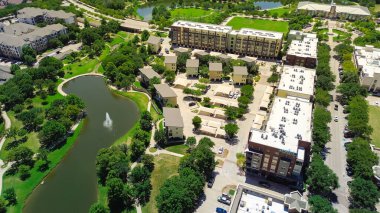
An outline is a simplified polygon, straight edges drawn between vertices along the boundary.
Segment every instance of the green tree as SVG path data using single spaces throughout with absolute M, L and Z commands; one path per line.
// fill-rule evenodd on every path
M 132 139 L 131 146 L 130 145 L 131 155 L 131 159 L 134 161 L 136 161 L 144 152 L 146 148 L 144 142 L 141 141 L 137 139 Z
M 238 108 L 234 107 L 230 106 L 232 107 L 227 107 L 225 111 L 225 116 L 226 114 L 227 119 L 232 120 L 234 120 L 238 118 L 239 116 L 239 112 Z
M 193 137 L 188 137 L 186 140 L 186 145 L 187 145 L 191 148 L 193 148 L 196 144 L 196 138 L 192 136 Z
M 25 146 L 20 146 L 11 150 L 11 151 L 8 155 L 8 161 L 15 161 L 16 163 L 16 165 L 31 165 L 33 161 L 33 151 L 29 148 Z
M 101 203 L 93 203 L 95 204 L 91 205 L 89 212 L 90 213 L 108 213 L 111 211 Z
M 7 208 L 6 201 L 5 202 L 4 198 L 0 197 L 0 213 L 6 213 L 7 212 Z
M 348 116 L 348 128 L 357 136 L 362 136 L 366 137 L 370 135 L 373 131 L 372 127 L 368 124 L 369 120 L 369 114 L 368 104 L 364 97 L 360 96 L 356 96 L 352 98 L 352 99 L 349 103 L 348 110 L 349 108 L 350 113 Z
M 26 165 L 22 165 L 20 166 L 19 166 L 18 170 L 20 179 L 23 180 L 25 180 L 30 177 L 30 167 Z
M 12 74 L 13 74 L 17 73 L 15 72 L 21 69 L 19 65 L 15 64 L 11 64 L 11 65 L 10 69 Z
M 167 139 L 166 135 L 165 130 L 161 129 L 157 130 L 156 130 L 154 134 L 154 139 L 157 144 L 161 146 L 162 146 L 166 145 L 167 141 Z
M 321 196 L 317 195 L 314 195 L 309 198 L 309 203 L 311 206 L 311 213 L 338 213 L 338 211 L 332 207 L 331 202 L 325 198 Z
M 195 116 L 194 118 L 193 116 L 192 123 L 194 125 L 194 129 L 197 130 L 201 127 L 202 120 L 199 116 Z
M 124 185 L 122 181 L 120 179 L 116 178 L 112 178 L 112 179 L 107 180 L 107 189 L 108 207 L 109 207 L 111 211 L 120 211 L 124 209 L 125 208 L 125 204 L 124 200 L 125 198 L 124 189 Z
M 62 140 L 63 139 L 64 139 L 66 133 L 66 129 L 65 126 L 60 123 L 56 121 L 47 121 L 43 126 L 38 136 L 39 136 L 40 142 L 42 146 L 49 147 Z
M 234 123 L 228 123 L 224 128 L 227 135 L 230 139 L 234 138 L 234 137 L 237 133 L 239 129 L 238 125 Z
M 377 165 L 379 160 L 377 156 L 371 149 L 369 145 L 368 141 L 365 140 L 361 138 L 355 138 L 352 143 L 349 144 L 348 149 L 347 156 L 347 160 L 348 164 L 352 167 L 354 174 L 355 177 L 360 177 L 365 179 L 369 179 L 372 178 L 373 174 L 372 166 Z
M 148 31 L 147 30 L 143 30 L 141 36 L 141 40 L 143 41 L 147 41 L 148 40 L 150 35 Z
M 364 209 L 371 210 L 375 210 L 375 205 L 378 201 L 380 197 L 380 194 L 377 188 L 373 183 L 371 180 L 367 180 L 360 178 L 355 178 L 351 183 L 349 186 L 350 188 L 350 199 L 349 197 L 350 203 L 351 203 L 350 208 Z
M 337 91 L 342 94 L 342 102 L 344 103 L 348 103 L 353 97 L 361 95 L 364 96 L 366 96 L 367 92 L 366 91 L 360 84 L 356 83 L 342 83 L 337 87 Z
M 141 162 L 144 166 L 145 167 L 151 172 L 154 170 L 154 165 L 155 167 L 154 160 L 154 156 L 149 154 L 144 154 L 143 156 L 142 154 L 141 161 Z
M 250 99 L 254 98 L 253 97 L 253 95 L 254 89 L 252 85 L 245 85 L 241 87 L 241 95 L 246 97 Z
M 334 172 L 327 166 L 324 163 L 320 155 L 315 155 L 313 158 L 307 171 L 307 178 L 306 182 L 309 186 L 309 189 L 311 193 L 320 195 L 324 196 L 329 195 L 332 191 L 333 190 L 339 187 L 338 178 Z
M 141 129 L 145 131 L 150 131 L 152 128 L 152 123 L 153 119 L 150 113 L 151 112 L 145 111 L 141 114 L 140 123 Z
M 31 47 L 28 45 L 26 45 L 22 47 L 22 54 L 21 58 L 28 66 L 32 66 L 37 60 L 36 59 L 36 55 L 37 55 L 35 50 Z
M 17 199 L 16 195 L 15 190 L 12 186 L 11 188 L 8 188 L 4 190 L 2 195 L 4 199 L 8 202 L 8 205 L 12 206 L 16 204 L 17 204 Z
M 315 98 L 315 102 L 325 107 L 327 107 L 330 103 L 330 96 L 329 92 L 320 88 L 317 88 L 316 91 Z
M 128 151 L 122 146 L 113 146 L 109 148 L 100 149 L 97 155 L 96 160 L 96 169 L 97 175 L 99 179 L 100 184 L 104 185 L 107 179 L 112 178 L 117 178 L 126 181 L 128 172 L 130 167 L 129 166 L 130 160 L 129 162 Z

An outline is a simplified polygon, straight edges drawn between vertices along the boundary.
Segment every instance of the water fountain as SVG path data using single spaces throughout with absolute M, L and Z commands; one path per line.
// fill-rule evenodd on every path
M 112 127 L 112 123 L 113 123 L 107 111 L 106 113 L 106 118 L 104 122 L 103 121 L 103 126 L 109 129 L 113 128 Z

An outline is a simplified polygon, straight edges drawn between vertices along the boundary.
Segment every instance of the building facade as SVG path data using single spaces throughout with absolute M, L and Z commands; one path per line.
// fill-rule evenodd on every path
M 366 45 L 365 47 L 355 46 L 354 54 L 354 58 L 355 64 L 358 69 L 360 72 L 360 81 L 362 85 L 368 89 L 368 91 L 375 92 L 379 91 L 380 89 L 380 49 L 378 48 L 374 48 L 374 47 L 370 45 Z
M 240 30 L 232 30 L 232 27 L 226 26 L 200 23 L 185 21 L 176 21 L 171 27 L 171 32 L 170 36 L 172 40 L 172 44 L 185 47 L 202 49 L 206 50 L 222 52 L 222 53 L 229 52 L 243 55 L 260 56 L 273 58 L 278 56 L 281 50 L 283 34 L 275 32 L 256 30 L 244 28 Z
M 168 138 L 169 139 L 173 139 L 182 140 L 184 136 L 183 132 L 184 124 L 181 113 L 179 108 L 170 108 L 164 107 L 163 110 L 164 121 L 164 126 L 166 134 Z
M 195 77 L 193 76 L 198 76 L 199 64 L 199 60 L 197 59 L 187 59 L 186 64 L 186 76 L 191 76 Z
M 312 16 L 322 17 L 334 19 L 360 20 L 365 20 L 369 18 L 371 14 L 367 7 L 356 5 L 336 5 L 332 0 L 331 4 L 324 4 L 307 1 L 303 1 L 298 3 L 297 11 L 305 13 Z
M 221 81 L 222 79 L 223 74 L 222 63 L 209 63 L 209 79 L 212 81 Z
M 234 84 L 245 84 L 247 83 L 248 75 L 247 67 L 243 66 L 234 66 L 233 68 L 233 72 L 232 79 Z
M 296 39 L 297 37 L 298 36 L 293 37 L 293 36 L 290 37 L 296 38 L 291 41 L 291 42 L 288 49 L 286 59 L 286 64 L 294 66 L 303 66 L 309 68 L 315 68 L 317 64 L 317 49 L 318 39 L 317 39 L 315 34 L 309 34 L 307 35 L 301 36 L 300 40 Z
M 22 55 L 22 50 L 23 46 L 28 45 L 38 52 L 46 50 L 48 46 L 48 41 L 53 38 L 55 38 L 62 34 L 67 34 L 67 29 L 64 25 L 58 24 L 48 25 L 42 28 L 39 28 L 31 25 L 25 24 L 15 24 L 15 26 L 10 25 L 4 28 L 4 32 L 0 32 L 0 55 L 4 57 L 15 59 L 21 59 Z
M 161 76 L 150 67 L 147 67 L 139 69 L 141 74 L 140 73 L 141 77 L 141 82 L 144 86 L 148 87 L 151 79 L 153 79 L 155 77 L 159 79 L 161 79 Z
M 165 66 L 168 70 L 175 71 L 176 71 L 177 65 L 176 67 L 177 63 L 177 56 L 165 56 L 165 58 L 164 62 Z
M 150 36 L 148 40 L 147 41 L 148 47 L 152 52 L 157 53 L 158 53 L 161 48 L 161 38 L 159 37 L 154 36 Z
M 18 21 L 24 23 L 28 24 L 35 25 L 39 23 L 46 22 L 49 24 L 51 24 L 59 20 L 61 20 L 68 24 L 75 24 L 76 22 L 76 18 L 75 14 L 71 13 L 63 12 L 65 11 L 59 10 L 60 11 L 42 9 L 38 8 L 27 7 L 17 11 L 17 17 Z
M 163 107 L 168 105 L 175 106 L 177 105 L 177 96 L 175 92 L 166 84 L 155 84 L 153 85 L 156 91 L 155 98 L 160 104 Z

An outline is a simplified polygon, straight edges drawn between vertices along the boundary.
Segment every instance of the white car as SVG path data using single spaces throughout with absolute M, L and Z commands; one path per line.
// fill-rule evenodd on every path
M 334 116 L 334 121 L 337 122 L 338 122 L 338 116 Z

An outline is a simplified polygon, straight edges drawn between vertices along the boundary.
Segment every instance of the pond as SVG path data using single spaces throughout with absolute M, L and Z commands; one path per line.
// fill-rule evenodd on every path
M 78 96 L 85 102 L 87 115 L 79 136 L 71 149 L 62 161 L 49 175 L 44 181 L 44 184 L 38 186 L 29 197 L 22 212 L 31 213 L 65 213 L 69 212 L 84 213 L 88 213 L 90 206 L 97 201 L 97 180 L 95 162 L 96 164 L 96 156 L 99 149 L 112 145 L 114 141 L 123 135 L 132 127 L 138 118 L 138 109 L 136 105 L 128 99 L 115 95 L 109 90 L 102 77 L 89 76 L 85 76 L 72 80 L 64 85 L 64 91 L 69 94 L 74 94 Z
M 266 10 L 280 7 L 282 6 L 281 2 L 265 1 L 256 1 L 258 2 L 254 2 L 255 7 L 256 6 L 258 6 L 262 9 L 260 10 Z
M 148 21 L 152 20 L 152 12 L 154 7 L 161 5 L 168 7 L 169 7 L 172 1 L 168 0 L 170 1 L 160 1 L 154 2 L 150 4 L 145 4 L 137 9 L 137 13 L 142 17 L 144 21 Z

